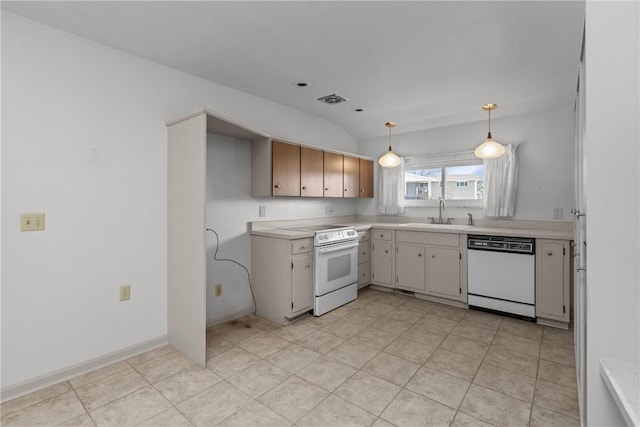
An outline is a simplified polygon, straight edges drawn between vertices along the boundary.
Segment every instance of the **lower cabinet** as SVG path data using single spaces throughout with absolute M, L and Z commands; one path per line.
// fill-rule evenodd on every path
M 362 288 L 369 284 L 371 280 L 371 255 L 370 234 L 370 230 L 362 231 L 358 233 L 359 238 L 358 259 L 358 289 Z
M 313 287 L 313 238 L 291 240 L 259 236 L 251 236 L 251 258 L 252 285 L 256 303 L 256 314 L 282 325 L 292 318 L 313 309 L 314 296 Z
M 570 260 L 571 256 L 570 251 L 571 247 L 569 241 L 536 239 L 536 315 L 539 323 L 546 323 L 558 326 L 558 323 L 568 325 L 570 318 Z
M 395 230 L 373 229 L 371 231 L 371 283 L 376 285 L 393 288 L 395 280 L 394 273 L 394 263 L 395 259 L 394 252 L 394 242 Z
M 462 243 L 464 239 L 460 234 L 408 231 L 397 231 L 396 236 L 396 280 L 395 284 L 397 288 L 416 292 L 436 297 L 464 302 L 466 298 L 462 291 L 462 275 L 463 271 L 462 254 Z

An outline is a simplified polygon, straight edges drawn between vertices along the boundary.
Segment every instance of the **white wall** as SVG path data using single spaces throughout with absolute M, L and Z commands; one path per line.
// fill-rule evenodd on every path
M 241 263 L 250 270 L 250 238 L 247 228 L 247 222 L 264 220 L 283 219 L 314 218 L 325 217 L 325 206 L 333 206 L 333 216 L 350 215 L 355 213 L 355 200 L 299 198 L 275 198 L 269 197 L 255 198 L 250 195 L 250 142 L 209 134 L 207 141 L 207 227 L 216 230 L 221 239 L 217 258 L 229 258 Z M 216 241 L 215 235 L 209 231 L 207 235 L 208 258 L 207 263 L 207 315 L 208 323 L 214 323 L 237 313 L 251 311 L 251 302 L 246 273 L 241 267 L 229 262 L 214 262 L 213 257 Z M 216 283 L 221 283 L 223 287 L 222 297 L 215 297 L 213 289 Z M 266 206 L 267 217 L 259 218 L 259 205 Z
M 514 220 L 553 220 L 553 208 L 558 207 L 563 208 L 563 221 L 571 221 L 570 209 L 573 205 L 574 150 L 573 145 L 573 104 L 534 114 L 492 119 L 492 133 L 494 138 L 504 144 L 518 143 L 519 177 Z M 486 120 L 459 125 L 425 130 L 419 132 L 401 133 L 402 122 L 399 122 L 392 135 L 393 151 L 402 156 L 413 156 L 427 154 L 437 154 L 472 150 L 486 138 L 487 130 L 486 114 L 479 107 L 478 115 Z M 386 151 L 388 144 L 388 137 L 360 141 L 359 145 L 361 154 L 377 158 Z M 465 208 L 463 209 L 448 209 L 446 215 L 466 220 L 466 212 L 471 212 L 475 218 L 485 217 L 481 208 Z M 424 217 L 437 215 L 437 208 L 407 208 L 406 215 Z M 358 214 L 375 214 L 377 210 L 377 202 L 373 200 L 359 201 Z
M 639 267 L 640 251 L 640 175 L 638 168 L 640 161 L 639 96 L 640 8 L 638 2 L 587 2 L 585 55 L 586 77 L 586 129 L 585 144 L 586 158 L 587 239 L 588 250 L 587 273 L 587 419 L 589 426 L 621 426 L 625 424 L 600 376 L 599 363 L 603 357 L 616 357 L 630 360 L 638 365 L 640 358 L 640 271 Z M 618 182 L 627 182 L 626 191 L 621 191 Z
M 340 128 L 312 116 L 141 59 L 8 13 L 2 12 L 2 344 L 2 389 L 166 334 L 166 122 L 204 107 L 249 127 L 277 137 L 324 147 L 356 152 L 357 142 Z M 270 200 L 263 202 L 248 197 L 248 184 L 240 178 L 237 185 L 226 174 L 237 176 L 237 170 L 229 171 L 229 152 L 237 161 L 249 163 L 247 145 L 213 144 L 213 177 L 229 184 L 219 198 L 230 202 L 224 209 L 211 209 L 211 226 L 218 229 L 223 239 L 222 254 L 247 263 L 246 222 L 257 218 L 258 204 L 267 204 L 268 220 L 314 215 L 325 212 L 320 206 Z M 19 233 L 20 212 L 45 212 L 47 229 L 43 232 Z M 118 287 L 126 282 L 132 285 L 131 301 L 119 303 Z M 225 293 L 239 309 L 249 302 L 232 292 Z M 355 204 L 339 205 L 334 215 L 355 213 Z M 211 204 L 215 206 L 219 187 L 213 186 Z M 211 303 L 212 311 L 221 307 Z

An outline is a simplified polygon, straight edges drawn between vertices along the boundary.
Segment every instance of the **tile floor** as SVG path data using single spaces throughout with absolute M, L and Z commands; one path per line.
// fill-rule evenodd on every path
M 207 368 L 198 367 L 168 345 L 2 404 L 2 426 L 194 426 L 492 426 L 579 426 L 576 384 L 571 332 L 476 311 L 459 309 L 393 293 L 364 290 L 356 301 L 318 318 L 309 316 L 282 327 L 251 315 L 207 330 Z

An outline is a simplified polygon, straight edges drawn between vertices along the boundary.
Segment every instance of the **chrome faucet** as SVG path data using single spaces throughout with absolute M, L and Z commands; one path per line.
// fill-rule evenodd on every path
M 470 213 L 468 213 L 468 224 L 469 226 L 473 226 L 473 221 L 472 214 Z
M 442 210 L 446 209 L 444 199 L 440 198 L 439 203 L 439 224 L 443 224 Z

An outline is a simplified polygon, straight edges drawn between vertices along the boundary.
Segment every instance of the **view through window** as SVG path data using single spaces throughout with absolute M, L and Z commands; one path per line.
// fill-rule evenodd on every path
M 477 164 L 458 165 L 454 166 L 444 165 L 433 167 L 409 166 L 405 168 L 404 176 L 405 180 L 405 200 L 439 200 L 441 197 L 446 200 L 482 200 L 484 196 L 484 167 L 480 159 Z

